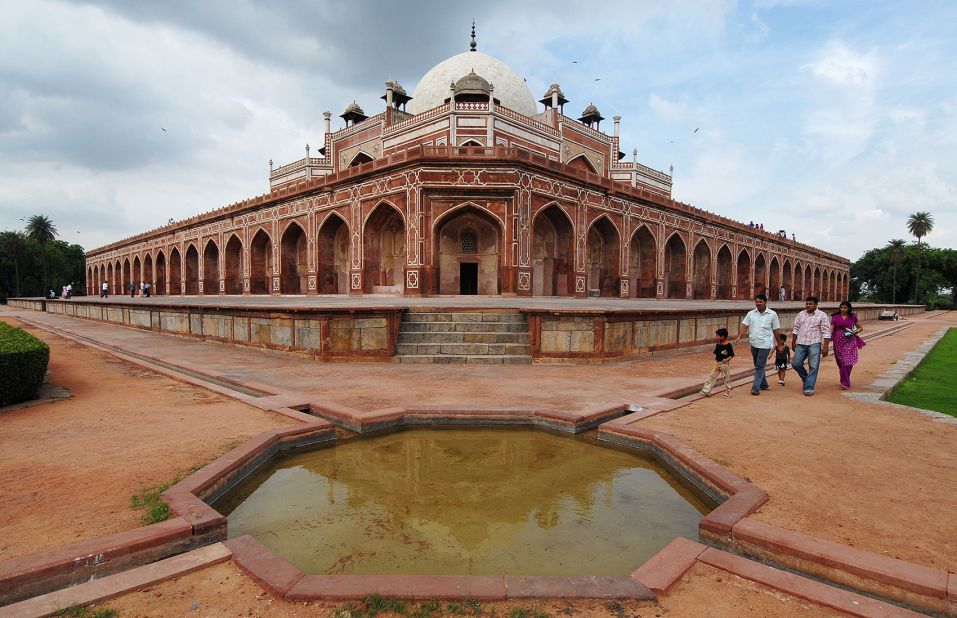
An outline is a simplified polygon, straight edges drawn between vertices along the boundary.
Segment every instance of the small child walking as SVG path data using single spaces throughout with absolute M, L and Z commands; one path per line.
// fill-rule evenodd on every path
M 790 348 L 787 344 L 787 335 L 782 333 L 780 336 L 780 345 L 776 348 L 775 359 L 775 363 L 778 373 L 778 385 L 785 386 L 785 373 L 790 364 L 790 360 L 791 352 Z
M 730 363 L 734 355 L 733 345 L 728 340 L 728 330 L 725 328 L 719 328 L 716 332 L 716 344 L 713 352 L 715 357 L 715 366 L 708 379 L 703 386 L 701 392 L 705 397 L 710 397 L 717 380 L 723 378 L 726 389 L 723 397 L 730 398 L 731 394 Z

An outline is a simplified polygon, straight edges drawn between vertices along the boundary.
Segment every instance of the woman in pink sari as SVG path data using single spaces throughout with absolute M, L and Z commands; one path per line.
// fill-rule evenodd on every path
M 866 344 L 859 336 L 863 329 L 859 325 L 857 316 L 853 312 L 851 303 L 845 300 L 841 302 L 838 311 L 831 316 L 831 339 L 834 357 L 839 369 L 841 389 L 847 389 L 851 388 L 850 377 L 853 367 L 858 361 L 858 350 Z

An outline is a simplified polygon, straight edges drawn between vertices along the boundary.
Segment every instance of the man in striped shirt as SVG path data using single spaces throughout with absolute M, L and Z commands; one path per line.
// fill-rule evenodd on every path
M 819 368 L 820 358 L 828 356 L 828 351 L 830 336 L 830 318 L 826 313 L 818 309 L 818 298 L 812 295 L 806 298 L 806 310 L 799 313 L 796 317 L 793 325 L 791 346 L 794 352 L 792 362 L 792 366 L 802 380 L 804 396 L 813 396 Z M 807 369 L 803 366 L 807 360 Z

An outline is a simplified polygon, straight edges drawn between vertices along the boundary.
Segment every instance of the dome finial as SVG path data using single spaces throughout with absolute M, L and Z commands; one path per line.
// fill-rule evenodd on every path
M 470 51 L 475 52 L 477 47 L 475 27 L 475 21 L 473 18 L 472 22 L 471 37 L 470 47 Z

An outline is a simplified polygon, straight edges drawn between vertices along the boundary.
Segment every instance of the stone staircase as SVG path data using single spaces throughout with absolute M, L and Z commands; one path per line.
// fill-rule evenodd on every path
M 399 362 L 408 363 L 527 364 L 531 364 L 529 331 L 527 317 L 519 311 L 434 312 L 415 310 L 409 310 L 403 314 L 398 335 L 397 356 Z

